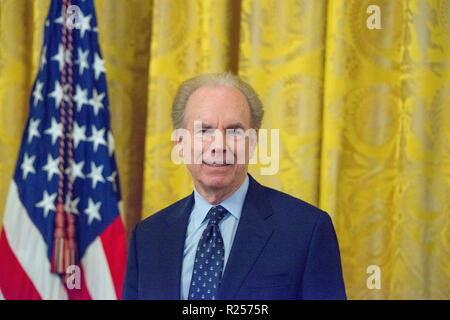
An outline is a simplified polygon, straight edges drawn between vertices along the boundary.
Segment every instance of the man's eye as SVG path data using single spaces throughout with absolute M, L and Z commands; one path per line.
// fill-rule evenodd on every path
M 239 129 L 229 129 L 228 128 L 227 133 L 234 135 L 239 135 L 243 133 L 243 130 L 238 128 Z
M 210 135 L 214 134 L 215 130 L 213 129 L 201 129 L 200 132 L 204 135 Z

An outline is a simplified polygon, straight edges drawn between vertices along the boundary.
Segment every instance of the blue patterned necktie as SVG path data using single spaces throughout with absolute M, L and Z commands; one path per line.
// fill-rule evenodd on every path
M 199 241 L 196 253 L 188 300 L 215 300 L 219 289 L 224 263 L 224 246 L 223 241 L 218 224 L 227 213 L 226 209 L 219 205 L 210 209 L 207 215 L 209 221 Z

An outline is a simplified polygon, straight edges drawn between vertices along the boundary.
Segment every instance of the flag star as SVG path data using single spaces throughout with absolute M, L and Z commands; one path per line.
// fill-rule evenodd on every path
M 77 122 L 74 122 L 73 135 L 73 140 L 75 148 L 77 148 L 80 141 L 84 140 L 85 141 L 87 140 L 86 133 L 86 126 L 79 126 Z
M 55 107 L 58 108 L 60 107 L 62 99 L 63 99 L 63 91 L 62 86 L 61 86 L 59 81 L 56 80 L 54 89 L 48 96 L 55 99 Z M 68 84 L 66 84 L 64 90 L 66 93 L 68 89 Z M 68 96 L 65 96 L 65 101 L 68 101 Z
M 105 166 L 101 165 L 97 167 L 94 162 L 91 162 L 91 171 L 87 176 L 87 177 L 92 179 L 92 188 L 95 189 L 96 187 L 97 182 L 105 182 L 104 178 L 102 175 L 103 167 Z
M 114 192 L 115 191 L 117 190 L 117 186 L 116 181 L 117 171 L 114 171 L 108 178 L 107 176 L 107 181 L 111 182 L 113 187 Z
M 70 207 L 69 204 L 69 200 L 68 195 L 66 195 L 65 208 L 65 212 L 79 215 L 78 206 L 78 204 L 80 200 L 80 198 L 71 199 L 73 200 L 71 201 L 70 202 Z
M 49 195 L 46 190 L 44 190 L 43 199 L 35 205 L 37 206 L 35 207 L 42 208 L 43 208 L 44 212 L 44 217 L 46 218 L 48 215 L 49 211 L 56 211 L 55 204 L 55 199 L 57 195 L 57 193 L 52 193 L 54 194 Z
M 34 88 L 33 95 L 34 98 L 33 105 L 36 107 L 39 102 L 39 100 L 43 100 L 42 92 L 41 92 L 43 88 L 44 84 L 44 82 L 40 82 L 39 79 L 36 83 L 35 90 Z
M 102 101 L 105 95 L 105 93 L 98 94 L 97 90 L 94 87 L 93 92 L 93 97 L 89 100 L 89 104 L 94 108 L 94 111 L 95 115 L 98 115 L 99 108 L 100 109 L 104 107 Z
M 100 201 L 96 203 L 90 198 L 88 200 L 88 208 L 84 210 L 84 212 L 87 216 L 88 214 L 88 223 L 90 226 L 94 219 L 101 221 L 101 217 L 99 212 L 101 204 L 101 202 Z
M 93 67 L 95 72 L 95 79 L 98 80 L 98 78 L 102 72 L 105 72 L 106 70 L 104 66 L 104 62 L 101 58 L 97 53 L 95 53 L 94 58 L 94 63 Z
M 40 64 L 39 69 L 42 70 L 47 61 L 46 58 L 46 45 L 44 45 L 42 49 L 40 60 Z M 47 22 L 45 23 L 48 23 L 48 19 Z
M 108 131 L 108 151 L 110 156 L 112 156 L 112 153 L 113 155 L 115 145 L 114 144 L 114 138 L 111 131 Z
M 63 15 L 62 15 L 53 21 L 55 22 L 53 23 L 62 24 L 63 24 Z
M 28 143 L 31 143 L 32 140 L 35 136 L 39 138 L 40 136 L 40 132 L 39 134 L 38 128 L 40 121 L 40 119 L 30 119 L 30 121 L 28 131 Z
M 93 125 L 92 128 L 92 134 L 88 139 L 88 141 L 93 142 L 94 146 L 94 151 L 97 152 L 98 147 L 101 143 L 101 145 L 107 145 L 105 138 L 104 140 L 104 134 L 105 128 L 103 128 L 99 130 Z
M 55 144 L 56 140 L 60 137 L 62 136 L 62 127 L 61 123 L 58 123 L 55 118 L 52 118 L 51 125 L 51 127 L 46 130 L 45 133 L 51 135 L 52 139 L 52 145 Z
M 46 20 L 45 25 L 45 27 L 47 27 L 51 24 L 49 24 L 49 20 Z
M 59 65 L 59 68 L 60 72 L 63 68 L 64 64 L 64 56 L 67 63 L 69 62 L 69 52 L 68 50 L 65 54 L 64 51 L 64 49 L 61 43 L 58 48 L 58 53 L 51 58 L 52 61 L 57 61 Z
M 79 19 L 81 26 L 80 24 L 80 28 L 81 38 L 84 38 L 85 32 L 91 30 L 90 21 L 92 19 L 92 15 L 84 16 L 81 10 L 80 11 Z
M 24 181 L 26 179 L 28 174 L 31 173 L 33 174 L 36 173 L 34 168 L 33 163 L 36 157 L 35 155 L 29 157 L 27 153 L 25 153 L 24 156 L 23 163 L 22 161 L 21 167 L 23 175 L 22 176 Z
M 83 52 L 84 51 L 80 48 L 78 48 L 78 60 L 74 62 L 77 64 L 79 64 L 79 75 L 82 75 L 84 70 L 89 68 L 89 65 L 87 61 L 89 50 L 85 50 L 87 51 Z
M 60 157 L 56 157 L 54 160 L 50 153 L 49 155 L 48 153 L 48 158 L 47 163 L 44 167 L 43 165 L 43 170 L 48 172 L 47 173 L 48 181 L 52 181 L 51 180 L 54 174 L 58 175 L 59 173 L 59 167 Z
M 83 104 L 87 104 L 88 102 L 87 96 L 88 94 L 88 90 L 86 89 L 83 90 L 78 84 L 76 87 L 76 93 L 73 99 L 77 104 L 77 110 L 80 111 L 82 107 Z
M 81 161 L 77 163 L 73 160 L 72 159 L 71 170 L 72 170 L 71 177 L 71 181 L 73 182 L 78 178 L 84 179 L 85 177 L 82 170 L 83 170 L 84 162 L 85 161 Z M 67 175 L 69 172 L 69 168 L 67 168 L 65 172 Z

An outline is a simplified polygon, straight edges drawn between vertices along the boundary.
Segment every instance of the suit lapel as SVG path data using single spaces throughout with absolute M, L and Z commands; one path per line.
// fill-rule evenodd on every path
M 224 272 L 221 287 L 219 293 L 220 299 L 233 299 L 259 256 L 272 233 L 273 227 L 265 220 L 273 213 L 269 206 L 266 202 L 263 191 L 263 187 L 260 185 L 250 176 L 250 182 L 243 208 L 240 221 L 237 229 L 230 254 Z
M 266 219 L 273 213 L 264 197 L 263 188 L 249 175 L 250 182 L 239 223 L 224 273 L 219 294 L 221 299 L 233 299 L 271 236 L 273 229 Z M 181 202 L 178 208 L 174 208 L 172 212 L 168 213 L 166 219 L 167 224 L 161 239 L 159 257 L 159 265 L 160 281 L 159 286 L 161 294 L 160 299 L 180 299 L 181 286 L 181 277 L 184 245 L 188 221 L 194 202 L 193 194 Z
M 175 300 L 180 299 L 180 288 L 183 254 L 186 231 L 189 217 L 194 201 L 193 193 L 182 203 L 181 203 L 179 208 L 175 208 L 173 213 L 167 214 L 166 220 L 167 224 L 160 245 L 160 261 L 159 265 L 160 273 L 160 291 L 162 294 L 161 299 L 166 299 Z

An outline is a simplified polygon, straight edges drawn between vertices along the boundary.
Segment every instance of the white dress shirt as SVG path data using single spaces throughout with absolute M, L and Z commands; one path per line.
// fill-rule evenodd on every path
M 228 212 L 220 222 L 219 227 L 224 243 L 224 269 L 225 269 L 241 214 L 242 209 L 249 185 L 249 178 L 247 176 L 240 188 L 224 201 L 216 205 L 209 204 L 197 191 L 194 186 L 194 197 L 195 203 L 189 218 L 184 248 L 182 269 L 181 282 L 181 299 L 186 300 L 189 293 L 197 246 L 202 234 L 208 223 L 206 217 L 209 210 L 214 206 L 220 205 L 225 208 Z

